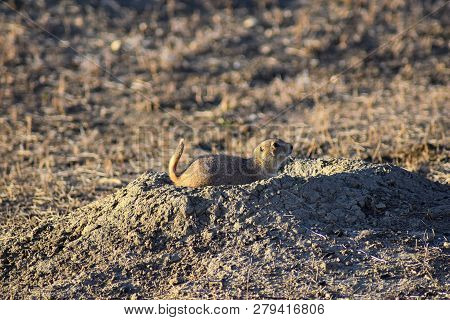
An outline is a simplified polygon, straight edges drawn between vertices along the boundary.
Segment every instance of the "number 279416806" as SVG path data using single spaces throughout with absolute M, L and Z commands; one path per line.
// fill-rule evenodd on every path
M 323 304 L 315 304 L 311 303 L 311 304 L 306 303 L 302 304 L 273 304 L 275 303 L 268 304 L 262 303 L 264 304 L 254 304 L 253 314 L 312 314 L 324 314 L 325 309 Z

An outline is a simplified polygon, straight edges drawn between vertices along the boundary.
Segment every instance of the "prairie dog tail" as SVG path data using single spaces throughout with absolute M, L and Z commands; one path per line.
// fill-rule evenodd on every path
M 177 164 L 178 164 L 180 158 L 181 158 L 184 148 L 184 139 L 181 139 L 175 151 L 170 160 L 168 169 L 169 177 L 176 186 L 179 179 L 179 177 L 176 173 Z

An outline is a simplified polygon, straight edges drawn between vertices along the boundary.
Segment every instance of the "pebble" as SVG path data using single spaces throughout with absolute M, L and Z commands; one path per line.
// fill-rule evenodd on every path
M 111 44 L 110 46 L 112 51 L 115 52 L 119 51 L 122 45 L 122 44 L 121 40 L 114 40 Z
M 248 17 L 250 18 L 245 19 L 243 23 L 244 27 L 248 29 L 254 27 L 257 23 L 257 19 L 253 17 Z

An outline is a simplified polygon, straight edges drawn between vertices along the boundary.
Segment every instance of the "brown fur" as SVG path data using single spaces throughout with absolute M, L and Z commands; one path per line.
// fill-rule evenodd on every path
M 292 151 L 292 145 L 279 139 L 271 139 L 263 141 L 254 150 L 252 158 L 245 158 L 227 155 L 210 155 L 202 156 L 193 161 L 184 172 L 179 175 L 175 171 L 184 149 L 184 142 L 182 139 L 170 160 L 168 170 L 170 178 L 176 186 L 195 187 L 225 185 L 234 185 L 247 184 L 259 180 L 268 178 L 276 175 L 279 168 Z

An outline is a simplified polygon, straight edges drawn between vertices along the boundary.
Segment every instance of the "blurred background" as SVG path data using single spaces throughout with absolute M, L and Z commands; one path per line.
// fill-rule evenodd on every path
M 165 170 L 165 162 L 181 136 L 187 136 L 188 147 L 184 160 L 204 152 L 250 153 L 256 142 L 225 145 L 223 133 L 236 140 L 243 134 L 260 137 L 277 135 L 293 143 L 297 157 L 350 157 L 376 162 L 390 162 L 442 183 L 450 183 L 449 146 L 450 13 L 448 1 L 358 0 L 326 1 L 237 1 L 183 1 L 103 0 L 99 1 L 51 0 L 24 1 L 0 0 L 0 226 L 7 222 L 34 224 L 44 216 L 61 215 L 101 197 L 124 185 L 146 170 Z M 213 128 L 217 134 L 210 134 L 203 128 Z

